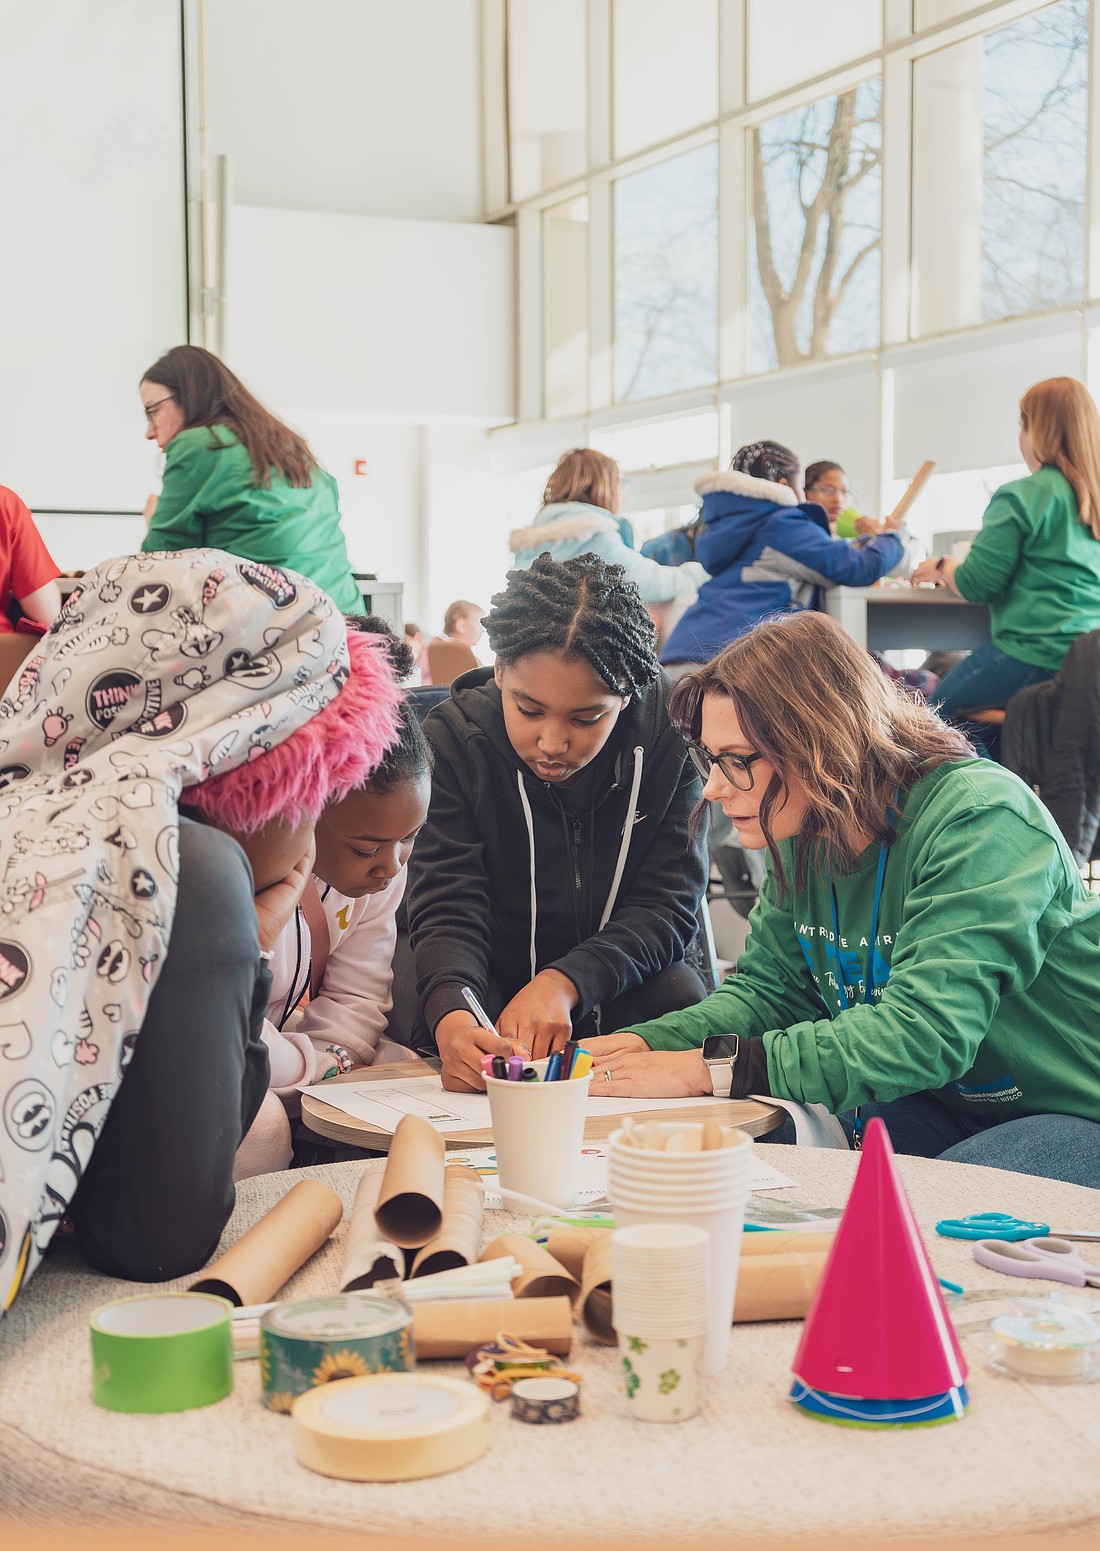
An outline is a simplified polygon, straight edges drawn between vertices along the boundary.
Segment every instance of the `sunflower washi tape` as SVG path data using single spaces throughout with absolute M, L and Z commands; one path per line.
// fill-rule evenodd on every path
M 403 1305 L 377 1294 L 357 1293 L 285 1303 L 267 1311 L 260 1319 L 260 1356 L 263 1404 L 270 1410 L 289 1414 L 295 1397 L 336 1380 L 411 1371 L 415 1366 L 411 1311 Z

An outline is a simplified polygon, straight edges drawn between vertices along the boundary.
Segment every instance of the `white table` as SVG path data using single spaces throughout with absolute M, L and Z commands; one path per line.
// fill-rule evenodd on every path
M 988 611 L 985 605 L 970 603 L 944 588 L 929 589 L 905 587 L 833 588 L 825 592 L 825 609 L 862 649 L 881 652 L 894 649 L 971 650 L 990 641 Z
M 192 1528 L 309 1526 L 311 1530 L 433 1537 L 471 1535 L 516 1545 L 540 1536 L 569 1551 L 628 1537 L 633 1546 L 766 1536 L 870 1536 L 878 1545 L 897 1535 L 1026 1534 L 1100 1524 L 1100 1386 L 1027 1384 L 988 1372 L 969 1338 L 971 1414 L 958 1423 L 905 1432 L 872 1432 L 833 1426 L 804 1416 L 787 1401 L 791 1362 L 802 1327 L 794 1322 L 734 1327 L 728 1370 L 706 1386 L 702 1413 L 686 1424 L 667 1426 L 632 1422 L 619 1393 L 616 1353 L 578 1334 L 570 1361 L 585 1373 L 583 1418 L 559 1427 L 529 1429 L 494 1407 L 489 1452 L 459 1473 L 407 1484 L 367 1485 L 325 1480 L 296 1465 L 288 1420 L 260 1408 L 258 1363 L 238 1363 L 235 1394 L 216 1406 L 174 1417 L 129 1417 L 96 1409 L 90 1398 L 87 1317 L 99 1303 L 143 1289 L 91 1275 L 66 1244 L 38 1272 L 0 1329 L 0 1515 L 143 1518 L 146 1530 L 171 1518 Z M 999 1209 L 1068 1228 L 1100 1224 L 1100 1192 L 966 1166 L 903 1158 L 902 1172 L 938 1272 L 973 1289 L 991 1284 L 1034 1294 L 1050 1286 L 1001 1278 L 975 1267 L 967 1244 L 931 1234 L 938 1216 Z M 853 1154 L 768 1146 L 768 1157 L 799 1183 L 798 1200 L 841 1204 L 857 1163 Z M 225 1240 L 233 1240 L 297 1179 L 310 1174 L 335 1186 L 350 1209 L 362 1166 L 348 1163 L 245 1181 Z M 288 1285 L 291 1297 L 328 1292 L 336 1286 L 345 1228 Z M 486 1223 L 493 1234 L 518 1222 L 493 1212 Z M 464 1372 L 458 1364 L 431 1364 L 443 1372 Z

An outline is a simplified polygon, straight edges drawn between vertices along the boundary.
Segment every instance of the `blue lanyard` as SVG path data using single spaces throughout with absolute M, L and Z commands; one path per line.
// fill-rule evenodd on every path
M 882 892 L 890 844 L 884 840 L 880 844 L 874 897 L 872 911 L 867 967 L 864 979 L 863 1004 L 872 1005 L 874 988 L 874 966 Z M 830 874 L 830 889 L 835 948 L 836 952 L 838 997 L 842 1011 L 849 1009 L 850 1003 L 845 985 L 841 956 L 838 905 L 834 880 Z M 860 1106 L 854 1112 L 853 1129 L 853 1146 L 858 1152 L 862 1145 L 862 1122 Z

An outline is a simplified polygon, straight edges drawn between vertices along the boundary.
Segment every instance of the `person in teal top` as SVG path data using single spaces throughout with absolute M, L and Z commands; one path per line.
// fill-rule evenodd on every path
M 146 552 L 216 547 L 264 565 L 295 570 L 325 590 L 343 612 L 361 612 L 362 599 L 350 567 L 341 527 L 336 481 L 317 463 L 305 440 L 265 409 L 218 357 L 200 347 L 185 345 L 170 350 L 145 372 L 140 384 L 149 440 L 155 440 L 166 456 L 162 493 L 145 505 L 149 528 L 141 549 Z
M 1075 638 L 1100 626 L 1100 412 L 1085 386 L 1072 378 L 1053 378 L 1034 385 L 1021 400 L 1019 444 L 1030 475 L 998 488 L 987 508 L 979 531 L 964 562 L 934 556 L 913 570 L 912 584 L 936 582 L 969 601 L 989 603 L 991 644 L 975 650 L 943 679 L 935 693 L 937 708 L 944 719 L 959 719 L 966 711 L 1004 706 L 1018 689 L 1053 678 Z M 990 753 L 997 754 L 997 736 L 983 724 L 970 724 L 966 731 Z
M 669 708 L 707 782 L 702 796 L 720 802 L 746 848 L 768 851 L 767 874 L 742 957 L 718 991 L 694 1006 L 586 1043 L 595 1064 L 593 1091 L 624 1097 L 759 1094 L 827 1106 L 853 1136 L 868 1117 L 881 1114 L 899 1151 L 1009 1168 L 1100 1187 L 1100 899 L 1089 893 L 1052 819 L 1030 789 L 1011 773 L 974 755 L 963 735 L 895 687 L 828 616 L 805 611 L 763 622 L 674 688 Z

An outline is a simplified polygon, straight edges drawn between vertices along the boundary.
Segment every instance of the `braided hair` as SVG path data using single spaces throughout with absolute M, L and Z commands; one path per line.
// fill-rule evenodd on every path
M 387 749 L 381 761 L 364 784 L 386 794 L 402 784 L 429 778 L 432 767 L 432 752 L 406 696 L 400 706 L 397 738 Z M 385 620 L 378 616 L 359 616 L 347 615 L 346 620 L 348 630 L 381 637 L 395 678 L 400 682 L 408 678 L 415 666 L 414 654 L 406 642 L 395 635 Z
M 790 449 L 774 441 L 761 440 L 740 448 L 731 460 L 730 469 L 775 483 L 783 479 L 792 482 L 800 471 L 800 460 Z
M 507 666 L 529 654 L 556 650 L 568 659 L 585 658 L 609 690 L 623 697 L 638 694 L 657 679 L 659 672 L 655 649 L 653 624 L 637 588 L 618 564 L 608 564 L 589 552 L 558 563 L 545 551 L 528 568 L 509 571 L 505 590 L 492 596 L 490 612 L 483 620 L 493 652 Z

